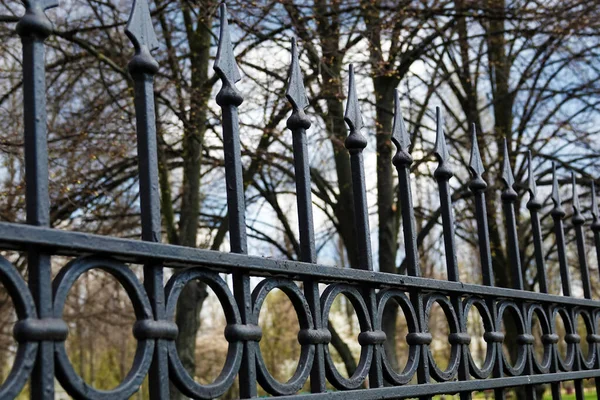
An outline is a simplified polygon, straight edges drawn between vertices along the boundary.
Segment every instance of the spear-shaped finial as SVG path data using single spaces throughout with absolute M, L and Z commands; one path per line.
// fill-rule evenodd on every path
M 592 180 L 591 185 L 591 194 L 592 198 L 591 213 L 593 218 L 592 227 L 593 230 L 600 230 L 600 214 L 598 206 L 595 188 L 595 184 L 594 180 Z
M 503 156 L 503 164 L 502 179 L 505 184 L 506 188 L 501 196 L 503 200 L 508 201 L 513 201 L 517 199 L 517 194 L 513 187 L 515 181 L 510 162 L 510 160 L 507 141 L 505 137 L 504 141 Z
M 287 127 L 293 131 L 300 129 L 308 129 L 311 125 L 310 120 L 306 115 L 304 111 L 308 106 L 309 104 L 303 81 L 303 76 L 300 67 L 296 39 L 292 37 L 292 57 L 289 72 L 288 85 L 286 93 L 286 97 L 291 104 L 293 109 L 292 115 L 290 117 L 287 121 Z
M 25 7 L 25 14 L 19 21 L 16 28 L 19 35 L 24 36 L 34 34 L 40 37 L 45 38 L 52 33 L 52 24 L 45 14 L 44 11 L 58 6 L 58 0 L 22 0 L 22 2 Z
M 532 156 L 531 151 L 528 151 L 528 184 L 527 189 L 530 194 L 530 198 L 527 204 L 527 208 L 537 210 L 541 209 L 541 204 L 537 198 L 537 187 L 533 170 Z
M 551 198 L 554 204 L 554 208 L 551 212 L 552 215 L 562 218 L 566 214 L 562 207 L 561 199 L 558 184 L 558 178 L 556 172 L 556 164 L 552 163 L 553 182 L 552 187 Z
M 360 132 L 364 125 L 355 87 L 354 70 L 353 65 L 351 63 L 349 69 L 349 83 L 347 103 L 344 119 L 350 129 L 350 133 L 345 142 L 345 146 L 351 153 L 361 151 L 366 147 L 367 143 L 366 139 Z
M 472 126 L 471 139 L 472 144 L 469 165 L 469 169 L 472 175 L 472 180 L 469 187 L 473 190 L 484 190 L 488 187 L 486 183 L 482 176 L 485 171 L 478 146 L 476 125 L 473 122 Z
M 219 40 L 216 58 L 213 68 L 223 83 L 223 87 L 217 95 L 216 101 L 220 106 L 229 105 L 239 106 L 243 102 L 243 98 L 235 86 L 235 83 L 241 80 L 241 76 L 237 65 L 233 51 L 233 46 L 231 41 L 230 32 L 228 21 L 228 16 L 226 4 L 222 3 L 220 7 L 220 31 Z
M 394 118 L 391 139 L 397 150 L 392 162 L 396 167 L 405 166 L 409 166 L 413 160 L 409 152 L 409 147 L 411 143 L 409 135 L 405 125 L 400 104 L 398 89 L 394 89 Z
M 436 108 L 436 141 L 434 147 L 434 153 L 438 161 L 438 167 L 435 171 L 433 176 L 437 179 L 449 179 L 453 176 L 453 172 L 447 164 L 449 158 L 449 154 L 445 140 L 444 127 L 443 129 L 444 123 L 441 109 L 438 105 Z
M 154 30 L 148 3 L 148 0 L 134 0 L 133 6 L 126 27 L 125 32 L 133 44 L 135 49 L 135 55 L 128 65 L 129 71 L 133 74 L 137 72 L 144 73 L 155 74 L 158 70 L 159 66 L 156 60 L 152 57 L 151 52 L 159 47 L 159 43 Z
M 148 3 L 148 0 L 134 0 L 133 5 L 126 28 L 125 32 L 132 42 L 135 48 L 136 54 L 139 54 L 143 52 L 150 52 L 157 49 L 160 46 L 154 30 Z
M 303 78 L 299 63 L 299 59 L 296 39 L 292 37 L 292 56 L 289 74 L 288 87 L 285 95 L 292 105 L 294 110 L 305 110 L 309 104 L 304 85 Z
M 575 174 L 572 170 L 571 174 L 572 178 L 572 184 L 573 206 L 573 212 L 572 221 L 574 225 L 581 225 L 585 223 L 585 219 L 581 212 L 581 207 L 577 189 L 577 184 Z

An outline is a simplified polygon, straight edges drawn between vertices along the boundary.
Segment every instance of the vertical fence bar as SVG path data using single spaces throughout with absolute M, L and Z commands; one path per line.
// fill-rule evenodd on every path
M 364 161 L 362 152 L 367 145 L 367 140 L 360 132 L 364 126 L 356 91 L 353 67 L 352 63 L 349 67 L 349 83 L 347 103 L 344 119 L 351 131 L 345 141 L 345 146 L 350 154 L 354 208 L 359 259 L 359 269 L 373 271 L 368 208 L 365 183 Z M 369 386 L 373 388 L 383 386 L 382 364 L 381 358 L 383 349 L 384 335 L 365 336 L 365 344 L 374 346 L 373 359 L 369 375 Z M 377 320 L 377 306 L 375 290 L 371 287 L 365 287 L 364 293 L 373 328 L 378 325 Z
M 292 41 L 292 57 L 289 74 L 288 86 L 286 96 L 292 106 L 292 114 L 287 121 L 287 127 L 292 131 L 295 177 L 297 200 L 300 243 L 300 259 L 305 262 L 316 263 L 316 256 L 312 207 L 310 167 L 308 158 L 307 139 L 306 131 L 311 125 L 310 120 L 304 111 L 309 104 L 305 91 L 302 74 L 299 63 L 297 44 L 295 38 Z M 315 347 L 315 357 L 312 368 L 310 381 L 311 387 L 311 392 L 316 393 L 326 392 L 326 383 L 324 349 L 325 343 L 313 343 Z M 311 310 L 315 330 L 319 331 L 323 329 L 323 322 L 321 318 L 321 308 L 318 282 L 308 279 L 303 282 L 305 295 Z
M 417 234 L 412 195 L 410 169 L 413 159 L 409 152 L 410 138 L 405 126 L 401 110 L 398 89 L 394 91 L 394 119 L 391 139 L 397 150 L 392 161 L 397 170 L 399 182 L 399 199 L 402 221 L 405 246 L 405 253 L 408 275 L 417 277 L 421 276 L 419 257 L 417 245 Z M 431 342 L 431 336 L 424 333 L 427 328 L 423 303 L 423 294 L 418 290 L 411 290 L 409 293 L 411 301 L 416 312 L 420 331 L 419 336 L 407 336 L 407 344 L 419 346 L 419 356 L 421 361 L 418 366 L 417 375 L 418 384 L 430 383 L 429 363 L 427 362 L 428 352 L 428 346 Z M 422 398 L 429 399 L 430 395 Z
M 527 204 L 527 207 L 530 213 L 534 248 L 534 252 L 536 263 L 539 287 L 540 292 L 544 293 L 548 293 L 548 286 L 545 265 L 543 250 L 543 244 L 540 221 L 539 215 L 539 211 L 543 206 L 537 198 L 537 188 L 533 171 L 531 152 L 528 152 L 528 187 L 527 189 L 530 194 L 530 198 Z
M 534 247 L 539 287 L 541 293 L 548 293 L 548 287 L 543 250 L 543 242 L 539 214 L 539 210 L 543 207 L 537 196 L 537 188 L 533 172 L 533 168 L 531 152 L 528 152 L 528 185 L 527 189 L 530 195 L 530 198 L 527 204 L 530 214 Z M 549 344 L 552 346 L 551 351 L 550 372 L 555 373 L 559 371 L 557 350 L 555 345 L 557 339 L 556 332 L 552 328 L 553 324 L 550 323 L 552 333 L 542 336 L 542 341 L 544 345 Z M 551 385 L 551 391 L 553 400 L 561 400 L 560 382 L 553 382 Z M 546 304 L 545 311 L 550 317 L 552 314 L 552 307 Z
M 493 271 L 489 237 L 485 193 L 487 188 L 487 184 L 482 176 L 485 171 L 481 157 L 477 140 L 477 133 L 475 124 L 473 124 L 471 137 L 472 145 L 469 164 L 469 168 L 472 178 L 469 187 L 474 196 L 475 202 L 475 210 L 477 226 L 481 268 L 482 270 L 482 281 L 485 286 L 494 286 L 494 276 Z
M 17 25 L 17 32 L 21 38 L 23 47 L 23 91 L 26 192 L 26 219 L 28 224 L 46 227 L 50 226 L 48 180 L 47 120 L 46 112 L 45 39 L 52 33 L 52 25 L 44 11 L 58 5 L 57 0 L 32 0 L 24 1 L 25 13 Z M 51 256 L 32 248 L 28 253 L 29 287 L 37 307 L 38 319 L 52 318 L 52 291 Z M 40 341 L 35 364 L 31 377 L 31 390 L 30 397 L 37 400 L 54 398 L 54 345 L 52 341 Z
M 524 290 L 523 277 L 517 230 L 517 224 L 515 212 L 515 204 L 518 198 L 518 194 L 514 189 L 515 182 L 509 156 L 507 140 L 505 138 L 504 143 L 504 158 L 502 179 L 506 186 L 501 195 L 506 226 L 507 234 L 507 246 L 510 264 L 512 265 L 512 284 L 514 289 L 520 290 Z M 518 336 L 516 345 L 524 344 L 526 353 L 525 373 L 529 375 L 534 375 L 533 362 L 533 349 L 534 339 L 532 335 L 530 327 L 525 327 L 524 333 Z M 535 400 L 537 395 L 533 385 L 525 385 L 526 396 L 530 399 Z M 524 319 L 527 315 L 527 305 L 521 301 L 521 311 Z
M 233 52 L 233 47 L 230 36 L 226 6 L 223 2 L 220 7 L 220 31 L 218 49 L 214 69 L 222 82 L 222 87 L 216 98 L 217 104 L 222 108 L 223 138 L 226 178 L 226 188 L 228 208 L 230 245 L 233 253 L 247 254 L 247 238 L 245 216 L 245 202 L 242 170 L 241 147 L 239 136 L 238 106 L 243 103 L 243 98 L 235 85 L 241 78 Z M 243 340 L 243 356 L 239 376 L 240 398 L 251 398 L 257 396 L 255 356 L 257 343 L 251 340 Z M 246 325 L 250 324 L 252 309 L 250 278 L 249 274 L 236 270 L 233 274 L 234 295 L 239 308 L 242 324 Z
M 440 107 L 436 107 L 436 142 L 434 148 L 434 153 L 438 162 L 438 166 L 434 172 L 434 176 L 438 184 L 442 221 L 447 274 L 449 281 L 458 282 L 460 279 L 456 254 L 456 245 L 454 231 L 454 220 L 449 181 L 454 174 L 449 164 L 449 154 L 445 139 L 443 116 Z M 458 371 L 458 380 L 465 381 L 470 379 L 468 357 L 470 338 L 466 330 L 464 311 L 462 304 L 462 299 L 460 295 L 452 295 L 450 297 L 459 322 L 459 332 L 449 334 L 449 341 L 452 346 L 459 346 L 458 350 L 461 356 Z M 472 396 L 471 392 L 460 392 L 460 400 L 469 400 Z
M 469 168 L 472 178 L 469 187 L 474 195 L 475 201 L 475 210 L 477 225 L 482 277 L 483 284 L 487 286 L 495 286 L 491 254 L 486 205 L 485 192 L 487 188 L 487 184 L 482 176 L 485 171 L 481 157 L 477 140 L 477 133 L 475 124 L 472 125 L 472 145 L 469 164 Z M 484 340 L 488 341 L 488 346 L 494 346 L 496 354 L 496 361 L 492 373 L 495 378 L 499 378 L 504 377 L 502 353 L 502 336 L 496 333 L 500 332 L 501 327 L 494 324 L 497 319 L 497 309 L 495 305 L 494 299 L 486 299 L 487 304 L 491 314 L 495 331 L 488 334 L 484 334 Z M 505 394 L 504 388 L 499 388 L 494 390 L 496 399 L 505 399 Z
M 511 270 L 512 274 L 512 285 L 514 289 L 520 290 L 524 289 L 521 262 L 519 252 L 519 245 L 518 241 L 516 221 L 514 205 L 518 197 L 517 193 L 513 187 L 515 182 L 510 162 L 507 142 L 505 138 L 504 143 L 504 158 L 502 179 L 505 185 L 505 189 L 502 193 L 501 197 L 503 204 L 503 209 L 505 217 L 507 236 L 507 245 L 509 261 L 512 266 Z
M 576 235 L 576 241 L 578 258 L 580 270 L 582 287 L 584 294 L 584 298 L 591 299 L 592 295 L 585 246 L 585 238 L 583 228 L 586 220 L 581 212 L 581 207 L 577 190 L 577 185 L 574 172 L 572 172 L 572 206 L 573 210 L 572 221 Z M 580 379 L 575 381 L 577 400 L 583 400 L 584 396 L 584 391 L 583 380 Z M 574 364 L 574 370 L 582 370 L 581 361 L 577 349 L 579 346 L 579 342 L 572 343 L 576 348 Z M 575 312 L 572 312 L 573 325 L 576 326 L 577 321 Z M 575 338 L 579 337 L 578 333 L 575 329 Z
M 554 227 L 556 238 L 562 287 L 563 295 L 568 297 L 572 296 L 570 273 L 567 260 L 566 245 L 564 230 L 563 219 L 566 214 L 562 206 L 558 183 L 558 178 L 556 172 L 556 166 L 553 162 L 553 181 L 551 197 L 555 207 L 550 211 L 554 222 Z M 583 388 L 583 384 L 582 380 L 575 380 L 574 383 L 577 400 L 583 400 L 584 395 Z M 579 365 L 576 357 L 573 367 L 578 369 Z M 572 312 L 570 316 L 574 316 Z
M 572 222 L 575 228 L 578 259 L 580 268 L 583 292 L 586 299 L 592 299 L 592 294 L 586 254 L 585 239 L 583 228 L 586 221 L 581 212 L 581 207 L 577 190 L 576 178 L 573 172 L 572 174 L 573 211 Z
M 564 296 L 571 296 L 570 275 L 567 263 L 566 252 L 566 247 L 563 223 L 563 219 L 566 214 L 562 206 L 558 185 L 558 179 L 556 173 L 556 166 L 553 162 L 553 184 L 551 197 L 555 207 L 551 210 L 551 214 L 554 224 L 554 231 L 556 238 L 562 289 Z
M 135 0 L 131 12 L 126 29 L 126 34 L 134 45 L 135 53 L 128 66 L 129 71 L 134 81 L 134 99 L 136 115 L 136 124 L 141 217 L 142 241 L 161 242 L 161 225 L 158 168 L 154 90 L 154 76 L 158 71 L 159 66 L 156 60 L 152 57 L 151 52 L 159 47 L 153 27 L 147 0 Z M 167 399 L 169 395 L 168 357 L 165 339 L 157 339 L 152 362 L 149 372 L 149 393 L 152 400 Z M 155 320 L 159 321 L 165 318 L 165 299 L 163 283 L 163 267 L 159 264 L 144 264 L 144 285 L 152 306 Z
M 600 213 L 599 213 L 596 195 L 595 184 L 592 179 L 591 186 L 591 192 L 592 202 L 591 206 L 592 220 L 591 228 L 593 233 L 598 267 L 600 273 L 600 218 L 599 220 Z M 600 369 L 600 347 L 598 346 L 598 342 L 589 345 L 594 346 L 594 350 L 596 353 L 596 357 L 595 368 Z M 600 377 L 596 377 L 595 382 L 597 398 L 600 400 Z M 598 327 L 595 327 L 597 335 L 598 333 Z

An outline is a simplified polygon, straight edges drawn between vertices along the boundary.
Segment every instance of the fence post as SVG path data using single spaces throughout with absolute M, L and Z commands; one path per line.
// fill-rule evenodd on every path
M 134 82 L 134 97 L 136 116 L 136 124 L 141 217 L 142 241 L 161 242 L 161 223 L 158 172 L 158 164 L 154 91 L 154 76 L 160 67 L 151 54 L 159 45 L 153 27 L 147 0 L 134 0 L 126 31 L 135 49 L 135 54 L 129 63 L 128 68 Z M 149 388 L 150 400 L 169 399 L 169 386 L 168 357 L 166 339 L 157 338 L 152 362 L 149 372 Z M 159 264 L 149 263 L 144 265 L 144 285 L 152 306 L 155 322 L 165 319 L 165 296 L 163 284 L 163 267 Z
M 539 211 L 542 207 L 542 205 L 537 198 L 537 188 L 533 171 L 531 152 L 528 152 L 528 187 L 527 189 L 530 194 L 530 198 L 527 204 L 530 214 L 537 271 L 538 275 L 539 289 L 541 293 L 548 293 L 548 289 L 543 250 L 543 243 L 542 234 L 540 226 Z M 558 372 L 559 368 L 557 359 L 558 355 L 555 347 L 558 337 L 553 327 L 553 322 L 549 321 L 550 334 L 542 336 L 542 342 L 551 346 L 550 351 L 550 363 L 549 368 L 550 372 Z M 560 389 L 560 383 L 554 382 L 551 385 L 551 391 L 553 400 L 560 400 L 561 396 Z M 548 316 L 552 316 L 552 306 L 546 306 L 545 310 Z
M 472 177 L 469 187 L 475 198 L 475 210 L 477 225 L 480 259 L 482 271 L 483 285 L 492 287 L 495 286 L 495 282 L 492 263 L 486 205 L 485 192 L 487 188 L 487 184 L 483 178 L 483 173 L 485 172 L 478 145 L 476 125 L 472 125 L 472 145 L 469 164 L 469 169 Z M 491 315 L 493 331 L 484 333 L 484 339 L 488 346 L 492 346 L 494 349 L 496 360 L 492 369 L 492 373 L 495 378 L 500 378 L 504 376 L 504 368 L 502 356 L 504 335 L 500 330 L 502 327 L 496 324 L 498 313 L 494 299 L 486 299 L 486 303 Z M 504 388 L 498 388 L 493 391 L 496 400 L 505 399 L 505 393 Z
M 356 91 L 353 67 L 352 63 L 349 67 L 349 82 L 347 104 L 344 119 L 349 128 L 350 132 L 345 141 L 345 146 L 350 154 L 354 211 L 359 259 L 359 268 L 364 270 L 373 271 L 367 198 L 366 197 L 363 151 L 367 144 L 367 140 L 360 132 L 364 126 Z M 380 331 L 379 335 L 365 336 L 365 338 L 372 338 L 376 340 L 367 340 L 365 344 L 374 346 L 373 358 L 369 372 L 369 384 L 371 388 L 383 386 L 383 381 L 381 360 L 385 336 Z M 363 291 L 365 300 L 371 319 L 372 329 L 380 325 L 376 322 L 378 317 L 376 295 L 373 287 L 365 287 Z
M 292 57 L 289 74 L 288 86 L 286 96 L 292 106 L 292 114 L 287 121 L 287 127 L 292 131 L 295 179 L 297 196 L 298 218 L 300 242 L 300 260 L 309 263 L 316 263 L 316 256 L 312 207 L 310 167 L 308 157 L 306 130 L 311 126 L 310 120 L 304 112 L 309 103 L 305 93 L 302 74 L 299 63 L 297 44 L 295 38 L 292 41 Z M 316 393 L 326 392 L 326 382 L 324 348 L 328 343 L 314 343 L 315 349 L 315 356 L 310 378 L 311 392 Z M 325 333 L 321 316 L 321 307 L 318 283 L 311 279 L 303 281 L 305 295 L 311 311 L 315 330 L 320 331 L 326 336 L 330 332 Z
M 227 197 L 231 251 L 235 253 L 247 254 L 247 240 L 245 216 L 245 202 L 242 169 L 241 148 L 239 134 L 238 107 L 243 103 L 243 98 L 235 85 L 241 78 L 233 52 L 228 22 L 226 4 L 222 3 L 220 7 L 220 32 L 218 50 L 214 66 L 215 70 L 222 82 L 222 87 L 217 96 L 216 100 L 222 111 L 224 157 L 225 159 Z M 246 338 L 240 338 L 243 342 L 243 354 L 239 377 L 240 397 L 245 398 L 257 397 L 255 355 L 258 343 Z M 250 324 L 252 313 L 252 299 L 249 274 L 245 272 L 234 270 L 233 275 L 234 294 L 239 308 L 241 320 L 244 325 Z
M 398 188 L 399 192 L 398 196 L 400 205 L 405 246 L 405 255 L 407 266 L 406 270 L 409 276 L 420 277 L 421 275 L 418 250 L 416 225 L 412 195 L 410 172 L 410 167 L 413 162 L 413 158 L 410 154 L 410 138 L 405 126 L 401 111 L 398 89 L 395 89 L 394 98 L 394 117 L 391 140 L 396 147 L 396 153 L 392 160 L 398 174 L 399 184 Z M 426 333 L 427 325 L 423 303 L 423 295 L 421 291 L 412 289 L 409 294 L 410 299 L 417 316 L 419 333 L 407 336 L 407 344 L 419 346 L 418 352 L 421 361 L 418 365 L 417 378 L 419 384 L 425 384 L 430 382 L 429 364 L 427 360 L 429 351 L 428 347 L 432 340 L 431 335 Z M 432 396 L 422 396 L 421 400 L 430 399 Z
M 57 0 L 24 0 L 25 14 L 17 25 L 17 31 L 21 38 L 23 47 L 23 81 L 26 200 L 27 223 L 31 225 L 50 227 L 50 206 L 48 188 L 48 167 L 45 62 L 45 40 L 51 33 L 53 28 L 44 11 L 58 5 Z M 35 249 L 28 251 L 29 287 L 37 308 L 38 318 L 45 319 L 52 317 L 52 292 L 51 255 Z M 31 398 L 38 400 L 54 398 L 54 342 L 42 340 L 39 344 L 37 356 L 31 379 Z

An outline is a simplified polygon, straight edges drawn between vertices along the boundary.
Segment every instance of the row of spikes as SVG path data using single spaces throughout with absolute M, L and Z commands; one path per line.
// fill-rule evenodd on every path
M 135 0 L 128 23 L 126 32 L 134 44 L 137 53 L 147 54 L 158 47 L 158 41 L 153 29 L 147 0 Z M 214 68 L 220 78 L 235 90 L 235 85 L 241 78 L 235 58 L 229 31 L 226 6 L 223 2 L 220 7 L 220 35 L 217 55 Z M 345 144 L 350 153 L 362 152 L 368 142 L 360 132 L 364 126 L 355 86 L 353 65 L 349 66 L 349 86 L 346 110 L 344 118 L 351 130 Z M 304 111 L 309 104 L 300 67 L 296 40 L 292 38 L 292 57 L 286 94 L 296 115 L 306 119 Z M 396 88 L 395 95 L 394 120 L 391 139 L 397 149 L 393 162 L 396 167 L 405 167 L 413 162 L 409 150 L 411 140 L 401 114 L 398 90 Z M 445 139 L 441 109 L 436 107 L 436 141 L 434 147 L 434 153 L 438 161 L 438 167 L 434 174 L 437 180 L 449 180 L 454 174 L 448 163 L 449 154 Z M 487 186 L 482 176 L 485 171 L 477 143 L 475 124 L 472 126 L 472 144 L 469 169 L 472 176 L 471 189 L 484 190 Z M 504 158 L 502 178 L 506 187 L 502 197 L 511 200 L 517 197 L 513 187 L 515 182 L 510 162 L 506 140 L 504 140 Z M 542 208 L 537 197 L 537 189 L 532 170 L 531 153 L 528 153 L 528 182 L 527 189 L 530 194 L 528 208 Z M 565 214 L 561 204 L 555 165 L 553 163 L 553 185 L 551 198 L 554 204 L 553 214 L 562 218 Z M 573 221 L 579 224 L 585 222 L 578 197 L 575 176 L 572 172 L 573 190 Z M 600 214 L 597 203 L 594 182 L 592 182 L 592 204 L 593 228 L 600 228 Z

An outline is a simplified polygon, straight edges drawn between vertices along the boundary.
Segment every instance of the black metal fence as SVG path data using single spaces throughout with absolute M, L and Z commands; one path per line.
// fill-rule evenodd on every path
M 459 283 L 449 181 L 452 176 L 439 108 L 435 153 L 440 163 L 434 175 L 439 188 L 448 281 L 420 278 L 414 211 L 411 197 L 409 139 L 396 98 L 393 141 L 397 148 L 393 162 L 398 171 L 407 267 L 407 276 L 373 272 L 362 151 L 368 143 L 361 134 L 363 124 L 356 96 L 352 66 L 346 115 L 350 133 L 345 143 L 351 159 L 355 211 L 361 270 L 340 269 L 316 264 L 306 132 L 311 125 L 303 110 L 308 106 L 294 41 L 287 97 L 294 108 L 286 126 L 292 131 L 301 245 L 301 262 L 266 259 L 247 255 L 245 208 L 239 135 L 238 107 L 244 100 L 235 85 L 240 79 L 229 35 L 225 5 L 221 7 L 220 43 L 214 68 L 223 83 L 216 100 L 222 110 L 231 254 L 161 244 L 153 85 L 158 66 L 150 53 L 158 46 L 146 0 L 135 0 L 126 32 L 136 49 L 128 68 L 135 83 L 141 209 L 142 241 L 129 240 L 49 229 L 48 163 L 46 136 L 44 42 L 52 27 L 43 10 L 56 6 L 55 0 L 25 0 L 26 13 L 17 26 L 23 45 L 27 225 L 0 223 L 1 248 L 27 251 L 29 267 L 28 285 L 9 261 L 0 258 L 0 282 L 7 288 L 19 316 L 13 332 L 19 346 L 10 375 L 0 387 L 0 399 L 15 398 L 30 379 L 32 399 L 53 399 L 55 376 L 71 396 L 82 399 L 127 399 L 135 393 L 148 375 L 151 399 L 168 399 L 170 380 L 186 395 L 204 400 L 224 394 L 238 378 L 241 398 L 257 397 L 257 384 L 274 396 L 380 399 L 414 397 L 429 398 L 434 395 L 460 393 L 461 399 L 469 399 L 474 391 L 493 390 L 496 398 L 504 398 L 506 389 L 523 386 L 531 400 L 536 396 L 534 385 L 551 383 L 553 400 L 561 398 L 560 382 L 573 380 L 578 400 L 584 398 L 583 379 L 594 378 L 597 389 L 600 385 L 599 333 L 600 301 L 593 300 L 586 257 L 584 225 L 573 176 L 573 216 L 584 298 L 572 297 L 563 224 L 564 215 L 555 173 L 552 196 L 555 206 L 552 211 L 558 250 L 563 296 L 548 295 L 536 187 L 530 164 L 528 208 L 530 212 L 540 292 L 524 291 L 518 245 L 514 182 L 506 146 L 504 150 L 504 189 L 502 196 L 513 289 L 494 287 L 485 202 L 486 183 L 482 178 L 483 168 L 473 131 L 470 189 L 475 199 L 483 285 Z M 64 347 L 69 328 L 62 318 L 66 297 L 78 277 L 92 269 L 101 269 L 115 277 L 124 287 L 133 304 L 137 321 L 133 327 L 137 348 L 131 371 L 117 388 L 109 391 L 96 390 L 77 375 Z M 198 384 L 183 368 L 173 340 L 179 334 L 173 319 L 177 301 L 184 284 L 198 278 L 213 288 L 223 308 L 228 323 L 224 334 L 230 345 L 223 371 L 211 385 Z M 266 368 L 258 344 L 262 335 L 257 316 L 268 293 L 278 287 L 290 298 L 299 319 L 301 354 L 296 373 L 286 382 L 276 381 Z M 345 379 L 336 368 L 328 347 L 331 337 L 327 323 L 333 301 L 340 293 L 348 297 L 356 311 L 360 325 L 361 357 L 354 375 Z M 408 363 L 400 373 L 393 369 L 382 346 L 387 338 L 381 327 L 383 310 L 388 302 L 397 302 L 408 322 Z M 451 358 L 445 371 L 438 367 L 429 348 L 433 337 L 428 331 L 428 318 L 434 302 L 441 306 L 450 327 Z M 466 318 L 473 307 L 478 310 L 484 323 L 487 351 L 484 363 L 478 367 L 470 352 Z M 516 316 L 518 357 L 513 363 L 503 353 L 502 321 L 507 312 Z M 57 254 L 76 257 L 51 280 L 51 258 Z M 535 357 L 532 326 L 536 317 L 542 328 L 543 357 Z M 600 222 L 595 196 L 592 189 L 593 230 L 596 248 L 600 258 Z M 567 357 L 560 356 L 555 321 L 558 315 L 564 320 Z M 578 322 L 583 319 L 590 349 L 587 356 L 582 353 Z M 143 285 L 125 263 L 144 264 Z M 163 288 L 164 267 L 179 269 Z M 233 291 L 220 276 L 220 272 L 233 275 Z M 309 378 L 312 395 L 297 395 Z M 251 276 L 265 277 L 253 290 L 250 284 Z M 327 382 L 339 390 L 327 392 Z M 318 284 L 328 285 L 322 293 Z

